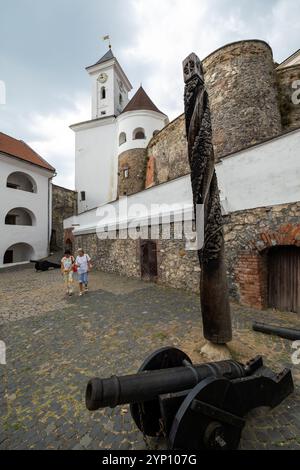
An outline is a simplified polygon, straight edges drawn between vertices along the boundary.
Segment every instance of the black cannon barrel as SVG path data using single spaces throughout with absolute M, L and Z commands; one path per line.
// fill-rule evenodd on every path
M 115 376 L 106 379 L 94 378 L 89 381 L 86 390 L 86 405 L 89 410 L 95 410 L 106 407 L 114 407 L 118 405 L 129 403 L 139 403 L 155 399 L 161 394 L 179 392 L 193 387 L 202 380 L 210 376 L 223 377 L 230 379 L 240 378 L 245 376 L 251 374 L 251 367 L 243 365 L 233 360 L 227 360 L 218 362 L 195 365 L 187 364 L 183 366 L 158 370 L 140 372 L 136 374 L 123 376 L 119 377 Z
M 287 328 L 276 326 L 274 326 L 262 323 L 257 322 L 253 322 L 253 326 L 252 326 L 254 331 L 261 332 L 266 334 L 275 335 L 286 339 L 293 340 L 299 340 L 300 338 L 300 330 L 298 329 Z

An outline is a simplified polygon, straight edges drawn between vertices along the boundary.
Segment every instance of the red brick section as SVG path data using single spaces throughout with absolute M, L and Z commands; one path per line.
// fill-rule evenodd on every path
M 266 308 L 267 302 L 267 275 L 266 260 L 264 256 L 256 252 L 246 252 L 241 254 L 238 260 L 236 268 L 236 280 L 239 285 L 240 295 L 240 300 L 241 304 L 251 306 L 260 309 Z
M 146 189 L 154 185 L 155 183 L 155 157 L 153 156 L 151 156 L 148 161 L 146 172 L 146 176 L 145 187 Z
M 286 224 L 280 225 L 276 231 L 270 231 L 262 232 L 259 237 L 259 242 L 255 241 L 252 244 L 257 246 L 260 245 L 260 250 L 274 246 L 285 245 L 291 245 L 300 246 L 300 224 L 295 224 L 288 223 Z
M 75 242 L 75 238 L 73 232 L 74 227 L 73 229 L 73 227 L 64 230 L 64 244 L 66 244 L 68 240 L 70 240 L 74 247 Z
M 295 225 L 290 223 L 282 225 L 275 231 L 267 231 L 260 234 L 257 240 L 251 242 L 252 249 L 242 252 L 239 256 L 235 271 L 235 278 L 239 286 L 240 300 L 241 304 L 261 309 L 266 308 L 268 303 L 267 298 L 268 293 L 267 278 L 267 263 L 266 250 L 274 246 L 291 245 L 300 246 L 300 224 Z

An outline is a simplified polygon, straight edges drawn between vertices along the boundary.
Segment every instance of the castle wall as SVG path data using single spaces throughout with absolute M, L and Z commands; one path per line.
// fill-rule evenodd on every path
M 269 249 L 274 246 L 291 245 L 300 247 L 300 202 L 296 202 L 232 213 L 224 217 L 225 252 L 227 267 L 227 277 L 231 299 L 239 302 L 244 305 L 248 305 L 258 308 L 267 308 L 267 279 L 268 269 L 266 255 Z M 140 240 L 102 240 L 98 239 L 96 234 L 84 234 L 76 237 L 76 247 L 81 246 L 92 257 L 96 268 L 104 271 L 137 278 L 141 276 L 140 253 Z M 199 292 L 200 269 L 196 251 L 186 250 L 184 240 L 166 240 L 158 239 L 157 243 L 158 283 L 169 287 L 182 289 L 192 292 Z
M 205 80 L 210 102 L 213 136 L 213 142 L 216 159 L 268 138 L 275 136 L 281 132 L 281 122 L 276 85 L 276 81 L 272 50 L 264 41 L 250 40 L 233 43 L 220 48 L 203 60 L 203 64 L 205 72 Z
M 52 230 L 51 249 L 60 249 L 64 248 L 64 230 L 63 223 L 64 219 L 73 215 L 77 213 L 77 192 L 52 184 Z
M 147 150 L 143 148 L 134 149 L 128 150 L 119 155 L 118 166 L 118 197 L 122 196 L 129 195 L 136 193 L 143 190 L 145 186 L 145 180 L 147 160 Z
M 300 103 L 299 105 L 300 95 L 299 87 L 300 81 L 300 64 L 293 66 L 277 69 L 276 73 L 277 75 L 277 81 L 279 93 L 279 98 L 282 121 L 283 130 L 290 130 L 294 128 L 300 127 Z
M 235 212 L 225 217 L 224 222 L 225 243 L 227 266 L 227 272 L 231 297 L 246 305 L 250 305 L 259 308 L 266 308 L 268 303 L 267 294 L 268 269 L 266 256 L 270 248 L 277 246 L 300 246 L 300 202 L 253 209 L 252 210 Z
M 216 161 L 220 158 L 281 134 L 282 128 L 280 109 L 284 115 L 283 119 L 291 120 L 295 128 L 300 111 L 300 107 L 293 107 L 285 118 L 286 101 L 285 94 L 286 83 L 290 78 L 285 69 L 278 72 L 280 86 L 279 88 L 282 98 L 280 107 L 275 70 L 271 48 L 263 41 L 253 40 L 234 43 L 223 47 L 213 53 L 203 60 L 206 86 L 210 101 L 213 143 Z M 190 172 L 188 157 L 184 115 L 180 115 L 153 138 L 147 147 L 148 161 L 145 178 L 145 187 L 156 185 L 184 175 Z M 293 76 L 297 76 L 298 70 L 296 65 L 294 72 Z
M 185 132 L 185 120 L 184 115 L 181 115 L 167 126 L 151 140 L 147 149 L 148 153 L 149 164 L 146 177 L 147 187 L 165 182 L 186 174 L 190 172 L 187 153 L 187 144 Z

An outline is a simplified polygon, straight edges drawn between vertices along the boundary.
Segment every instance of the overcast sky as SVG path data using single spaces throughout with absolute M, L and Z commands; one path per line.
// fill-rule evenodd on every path
M 113 52 L 118 59 L 134 87 L 134 93 L 141 82 L 156 105 L 172 119 L 183 111 L 183 87 L 181 62 L 192 50 L 202 58 L 224 44 L 237 40 L 259 38 L 267 41 L 273 49 L 274 59 L 280 62 L 300 47 L 299 0 L 50 0 L 0 0 L 0 79 L 5 81 L 7 93 L 6 105 L 0 105 L 0 130 L 28 143 L 56 168 L 58 175 L 53 182 L 70 188 L 74 188 L 74 135 L 68 126 L 73 123 L 90 118 L 90 82 L 84 67 L 94 63 L 107 51 L 107 45 L 100 39 L 108 32 L 111 36 Z

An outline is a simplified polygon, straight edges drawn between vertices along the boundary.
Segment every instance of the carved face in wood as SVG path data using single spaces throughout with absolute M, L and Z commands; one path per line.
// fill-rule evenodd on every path
M 195 53 L 191 53 L 183 62 L 183 69 L 184 79 L 185 83 L 196 76 L 200 77 L 203 82 L 204 79 L 204 74 L 202 64 L 200 60 L 196 54 Z

